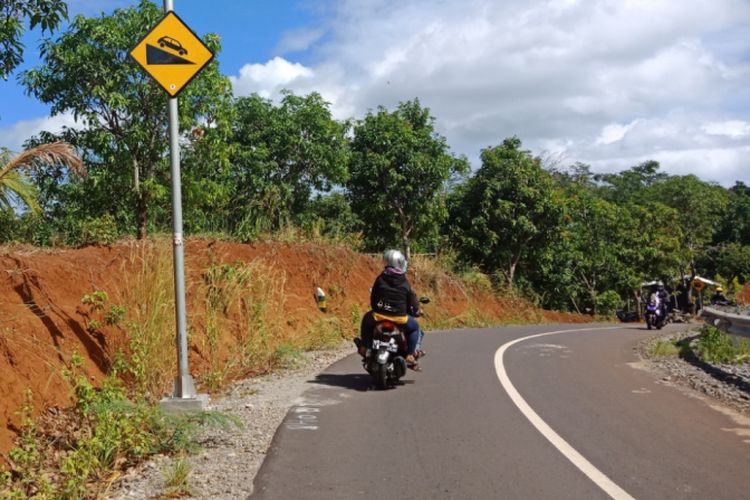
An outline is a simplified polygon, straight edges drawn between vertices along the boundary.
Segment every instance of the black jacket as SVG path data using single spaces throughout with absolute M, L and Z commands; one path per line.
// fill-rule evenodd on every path
M 371 293 L 371 307 L 374 312 L 392 316 L 415 315 L 419 309 L 419 302 L 405 275 L 391 274 L 384 271 L 378 276 L 373 285 Z

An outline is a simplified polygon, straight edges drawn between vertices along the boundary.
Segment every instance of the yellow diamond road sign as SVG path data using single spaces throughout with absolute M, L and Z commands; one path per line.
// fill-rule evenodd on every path
M 213 54 L 198 37 L 174 12 L 169 11 L 130 52 L 130 56 L 153 78 L 158 82 L 171 97 L 175 97 L 213 58 Z

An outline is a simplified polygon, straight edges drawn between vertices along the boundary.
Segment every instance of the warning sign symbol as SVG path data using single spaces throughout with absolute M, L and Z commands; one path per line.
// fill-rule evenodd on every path
M 170 96 L 175 97 L 197 74 L 213 58 L 213 54 L 198 37 L 174 12 L 169 11 L 130 52 L 131 57 L 155 80 L 159 83 Z

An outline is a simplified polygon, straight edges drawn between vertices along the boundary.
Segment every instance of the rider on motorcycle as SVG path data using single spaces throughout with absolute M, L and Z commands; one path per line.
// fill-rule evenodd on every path
M 717 285 L 715 292 L 712 296 L 710 300 L 712 305 L 729 305 L 729 301 L 723 293 L 723 287 Z
M 386 320 L 400 325 L 407 340 L 408 350 L 406 359 L 407 366 L 417 371 L 421 370 L 416 360 L 424 354 L 420 349 L 422 333 L 414 316 L 419 315 L 420 308 L 418 299 L 406 277 L 407 263 L 405 256 L 399 250 L 386 250 L 383 255 L 384 270 L 376 279 L 371 289 L 371 306 L 372 310 L 365 314 L 361 323 L 361 339 L 355 339 L 360 354 L 364 357 L 368 348 L 372 348 L 373 332 L 376 322 Z
M 669 294 L 666 290 L 662 281 L 658 281 L 656 295 L 658 299 L 658 303 L 662 316 L 665 317 L 667 312 L 667 308 L 669 300 Z

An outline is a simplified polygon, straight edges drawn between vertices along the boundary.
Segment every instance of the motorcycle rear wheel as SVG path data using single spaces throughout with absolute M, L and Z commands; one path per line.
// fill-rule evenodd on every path
M 378 364 L 374 374 L 376 388 L 382 390 L 387 389 L 387 381 L 388 381 L 386 364 Z

